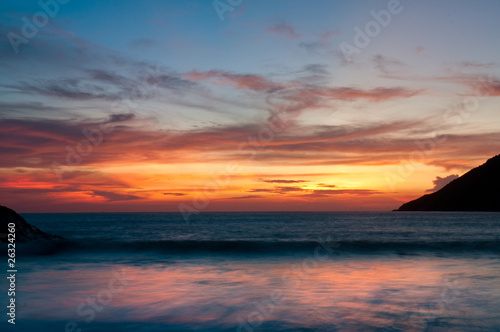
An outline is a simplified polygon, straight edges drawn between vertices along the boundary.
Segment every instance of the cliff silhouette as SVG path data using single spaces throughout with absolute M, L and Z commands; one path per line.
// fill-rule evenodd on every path
M 13 210 L 4 206 L 0 206 L 0 242 L 7 242 L 8 232 L 8 223 L 15 223 L 15 242 L 25 242 L 35 240 L 62 240 L 63 238 L 59 236 L 47 234 L 36 227 L 30 224 L 22 217 Z
M 454 180 L 441 189 L 433 193 L 425 195 L 415 200 L 405 203 L 395 211 L 500 211 L 500 155 L 497 155 L 482 165 L 472 169 L 460 177 Z

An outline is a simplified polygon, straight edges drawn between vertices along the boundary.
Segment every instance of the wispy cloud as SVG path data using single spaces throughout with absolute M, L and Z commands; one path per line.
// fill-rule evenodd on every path
M 109 201 L 117 201 L 136 200 L 141 198 L 135 195 L 126 194 L 122 194 L 114 192 L 109 191 L 93 190 L 93 194 L 104 198 L 108 200 Z
M 338 126 L 298 126 L 292 131 L 283 131 L 276 134 L 273 141 L 260 144 L 259 148 L 241 144 L 260 131 L 261 125 L 255 124 L 211 127 L 175 132 L 147 127 L 148 123 L 130 113 L 117 113 L 101 119 L 88 120 L 8 119 L 0 119 L 0 137 L 2 144 L 0 166 L 5 167 L 49 167 L 55 161 L 64 164 L 68 152 L 66 146 L 76 149 L 77 143 L 88 139 L 81 130 L 86 129 L 107 128 L 111 132 L 105 135 L 103 144 L 94 148 L 91 154 L 83 158 L 82 166 L 109 162 L 133 164 L 146 162 L 157 163 L 177 163 L 196 162 L 202 156 L 207 161 L 228 162 L 248 158 L 252 153 L 255 162 L 271 164 L 288 163 L 298 165 L 359 164 L 384 164 L 399 163 L 402 154 L 407 154 L 419 148 L 415 143 L 426 138 L 440 130 L 439 126 L 431 125 L 425 120 Z M 422 162 L 450 169 L 457 165 L 467 165 L 499 150 L 500 132 L 486 132 L 466 135 L 445 135 L 446 144 L 438 145 L 431 156 Z M 267 181 L 281 180 L 292 181 L 292 179 L 277 179 Z
M 192 80 L 206 80 L 215 79 L 214 83 L 220 85 L 230 85 L 240 89 L 248 89 L 258 91 L 265 91 L 270 92 L 285 88 L 282 84 L 275 83 L 261 76 L 248 74 L 237 74 L 223 71 L 213 70 L 206 72 L 200 72 L 194 71 L 186 74 L 186 77 Z
M 149 38 L 141 38 L 137 39 L 131 40 L 130 47 L 134 49 L 141 48 L 139 49 L 146 48 L 151 48 L 157 46 L 158 46 L 159 42 L 156 40 Z
M 257 195 L 247 195 L 245 196 L 238 196 L 227 198 L 226 199 L 236 200 L 239 199 L 248 199 L 259 198 L 263 196 Z
M 282 35 L 290 39 L 296 39 L 300 37 L 298 33 L 296 33 L 295 28 L 288 24 L 283 23 L 272 26 L 268 30 L 269 33 L 278 35 Z
M 112 114 L 109 116 L 109 120 L 105 121 L 104 124 L 114 123 L 119 122 L 125 122 L 131 120 L 132 120 L 137 116 L 133 113 L 118 113 L 116 114 Z
M 21 168 L 5 171 L 3 176 L 0 176 L 0 194 L 12 200 L 22 200 L 29 196 L 29 204 L 35 203 L 46 202 L 55 205 L 59 205 L 77 201 L 83 202 L 95 202 L 97 198 L 103 199 L 108 202 L 138 200 L 142 197 L 134 193 L 129 193 L 130 189 L 134 191 L 128 184 L 114 176 L 95 170 L 69 171 L 65 173 L 65 181 L 61 183 L 54 181 L 52 175 L 44 169 L 38 167 L 30 170 Z
M 329 184 L 321 183 L 316 184 L 321 187 L 331 188 L 335 188 L 338 186 Z
M 41 79 L 30 81 L 22 81 L 16 84 L 3 85 L 5 87 L 17 92 L 25 94 L 36 94 L 73 100 L 99 100 L 112 101 L 129 98 L 138 99 L 150 99 L 156 96 L 155 90 L 152 87 L 160 89 L 165 89 L 171 92 L 185 92 L 195 86 L 195 83 L 181 78 L 180 76 L 158 72 L 154 72 L 150 74 L 140 74 L 136 77 L 126 77 L 107 70 L 97 69 L 85 70 L 87 76 L 83 77 L 48 79 Z M 153 71 L 149 67 L 145 67 L 145 70 Z
M 118 99 L 121 95 L 121 92 L 110 91 L 102 86 L 96 84 L 83 82 L 81 79 L 58 79 L 56 80 L 42 80 L 34 82 L 22 82 L 18 85 L 12 85 L 7 87 L 17 90 L 18 92 L 30 94 L 33 93 L 48 96 L 71 99 L 78 100 L 83 100 L 100 99 L 109 101 Z
M 458 63 L 458 66 L 462 68 L 473 69 L 490 69 L 496 67 L 498 67 L 498 64 L 491 62 L 486 63 L 469 61 L 463 61 Z
M 395 73 L 395 72 L 401 75 L 401 72 L 408 69 L 408 65 L 405 64 L 399 60 L 387 57 L 380 54 L 376 54 L 372 60 L 376 69 L 377 69 L 384 74 L 391 75 Z
M 298 197 L 326 197 L 334 195 L 352 194 L 353 195 L 373 195 L 379 193 L 377 190 L 366 189 L 310 189 L 293 186 L 276 186 L 273 188 L 255 188 L 247 191 L 254 193 L 261 193 L 278 194 L 280 195 L 287 194 L 287 196 Z M 333 188 L 336 186 L 331 186 Z
M 396 98 L 409 98 L 421 92 L 421 90 L 416 90 L 400 87 L 380 87 L 369 89 L 364 89 L 352 87 L 301 86 L 291 82 L 278 83 L 258 75 L 240 74 L 214 70 L 206 72 L 193 72 L 186 74 L 186 77 L 192 80 L 206 80 L 215 79 L 214 83 L 220 85 L 230 85 L 240 89 L 247 89 L 262 92 L 273 93 L 288 88 L 285 92 L 287 93 L 289 99 L 296 100 L 309 100 L 314 98 L 323 97 L 339 100 L 349 100 L 364 99 L 372 101 L 379 101 L 388 100 Z M 314 65 L 308 69 L 325 73 L 324 67 Z
M 305 72 L 310 74 L 319 75 L 329 75 L 330 73 L 327 68 L 327 66 L 323 64 L 316 63 L 314 64 L 309 64 L 305 66 L 304 67 L 301 72 Z
M 249 190 L 248 192 L 263 192 L 279 194 L 284 194 L 292 192 L 301 192 L 305 190 L 304 188 L 298 187 L 278 186 L 273 187 L 275 188 L 258 188 Z
M 320 38 L 325 41 L 327 41 L 334 37 L 339 35 L 342 32 L 339 30 L 328 30 L 319 34 Z
M 405 99 L 413 97 L 423 93 L 422 89 L 412 89 L 404 87 L 377 87 L 366 89 L 355 87 L 338 86 L 334 87 L 324 84 L 327 80 L 322 79 L 329 73 L 323 64 L 312 64 L 305 67 L 301 72 L 306 71 L 309 75 L 290 81 L 277 81 L 269 77 L 259 75 L 243 74 L 214 70 L 204 72 L 193 71 L 184 75 L 186 79 L 199 82 L 204 81 L 219 86 L 227 86 L 241 90 L 246 90 L 252 92 L 251 98 L 260 97 L 268 106 L 266 110 L 269 114 L 268 123 L 279 123 L 276 113 L 281 113 L 286 119 L 288 123 L 281 123 L 282 126 L 289 126 L 294 123 L 295 119 L 307 110 L 313 110 L 324 107 L 332 107 L 332 103 L 339 102 L 354 102 L 358 101 L 371 102 L 382 102 L 392 100 Z
M 314 190 L 310 193 L 303 196 L 310 197 L 327 197 L 337 195 L 349 194 L 350 195 L 358 195 L 363 196 L 374 195 L 380 193 L 376 190 L 362 189 L 317 189 L 319 190 Z
M 307 182 L 309 181 L 301 180 L 287 180 L 277 179 L 273 179 L 271 180 L 261 180 L 262 182 L 271 183 L 280 183 L 284 184 L 297 183 L 302 183 Z

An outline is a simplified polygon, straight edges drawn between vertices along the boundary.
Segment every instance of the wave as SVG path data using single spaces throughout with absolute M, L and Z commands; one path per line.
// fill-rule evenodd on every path
M 184 255 L 193 254 L 221 254 L 225 255 L 254 254 L 262 255 L 275 254 L 313 253 L 316 251 L 322 255 L 326 253 L 338 255 L 345 253 L 386 253 L 409 254 L 422 252 L 449 253 L 485 252 L 500 253 L 500 240 L 462 241 L 409 241 L 405 242 L 387 241 L 330 241 L 326 242 L 310 241 L 261 241 L 239 240 L 169 240 L 125 242 L 119 241 L 97 241 L 60 241 L 47 246 L 47 242 L 41 242 L 38 247 L 32 244 L 28 248 L 36 248 L 36 254 L 49 255 L 68 251 L 105 253 L 110 252 L 158 252 L 168 254 Z
M 409 241 L 405 242 L 383 241 L 330 241 L 326 242 L 310 241 L 265 241 L 231 240 L 159 240 L 161 241 L 109 242 L 92 242 L 78 243 L 72 248 L 78 250 L 106 252 L 110 251 L 129 252 L 138 252 L 153 251 L 172 254 L 201 254 L 208 253 L 231 254 L 263 254 L 298 253 L 312 253 L 316 250 L 322 254 L 327 252 L 336 254 L 349 253 L 373 253 L 392 252 L 402 254 L 406 253 L 431 252 L 487 252 L 500 253 L 500 240 L 464 241 Z M 71 245 L 65 243 L 65 249 L 71 249 Z

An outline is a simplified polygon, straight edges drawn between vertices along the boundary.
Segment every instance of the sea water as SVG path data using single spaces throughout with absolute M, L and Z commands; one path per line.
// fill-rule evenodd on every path
M 10 331 L 500 331 L 500 213 L 412 213 L 408 212 L 374 213 L 277 213 L 201 213 L 186 220 L 179 213 L 92 213 L 70 214 L 24 214 L 25 219 L 46 232 L 63 236 L 69 241 L 63 245 L 36 247 L 21 243 L 17 244 L 16 325 L 7 324 L 6 306 L 2 305 L 3 326 Z M 9 286 L 4 279 L 0 285 L 5 291 Z

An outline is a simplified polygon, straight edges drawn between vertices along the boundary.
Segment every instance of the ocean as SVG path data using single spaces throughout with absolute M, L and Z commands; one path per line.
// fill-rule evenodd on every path
M 329 213 L 291 212 L 256 213 L 199 213 L 186 222 L 179 213 L 89 213 L 67 214 L 22 214 L 27 221 L 46 232 L 63 236 L 70 241 L 63 245 L 38 247 L 31 244 L 17 244 L 16 307 L 16 325 L 7 324 L 6 306 L 2 304 L 3 331 L 296 331 L 500 331 L 500 213 L 428 212 L 333 212 Z M 8 281 L 4 279 L 1 284 L 2 290 L 8 289 Z

